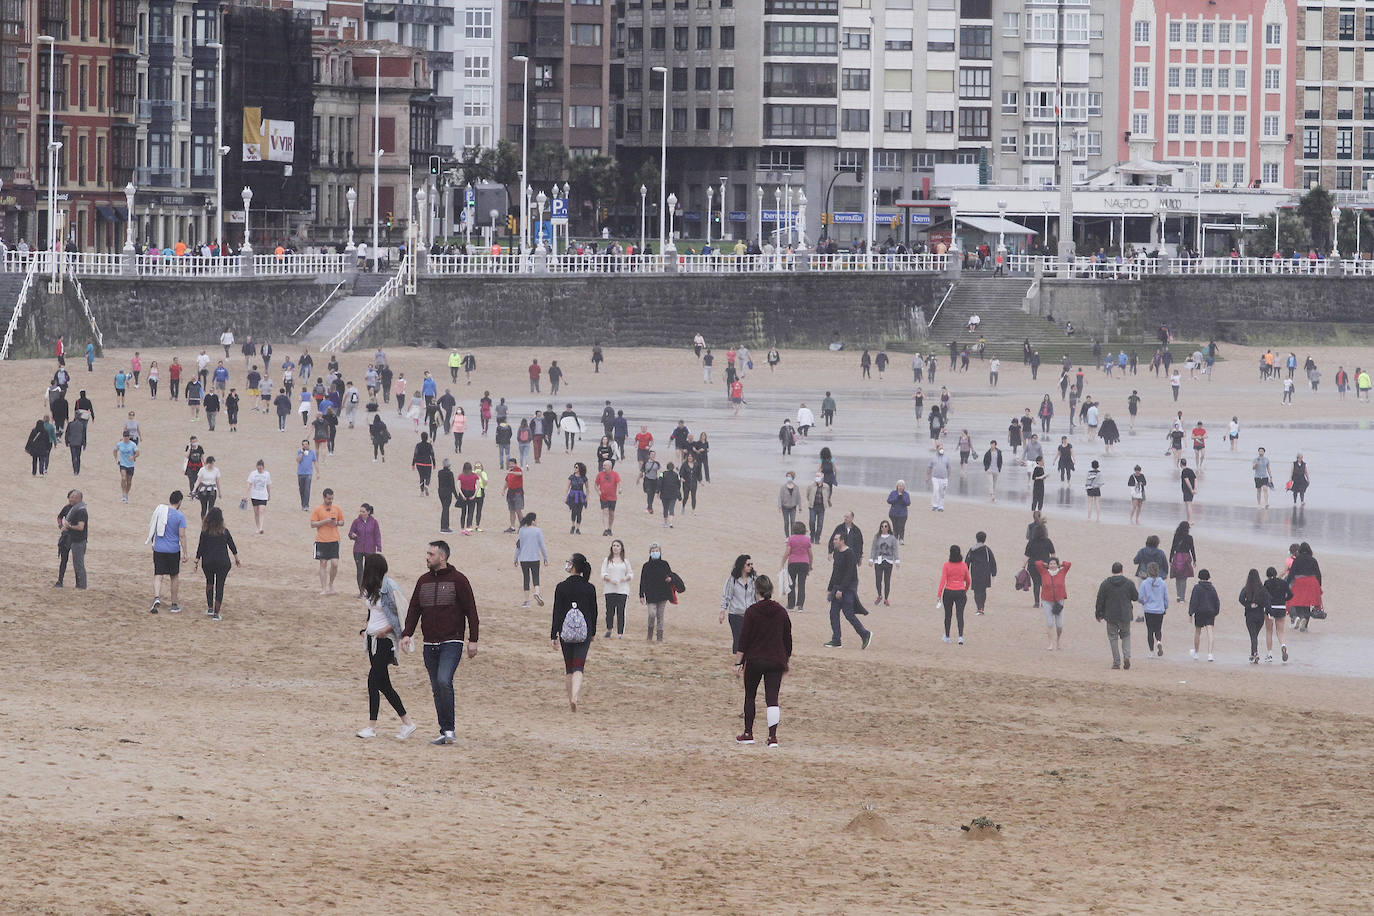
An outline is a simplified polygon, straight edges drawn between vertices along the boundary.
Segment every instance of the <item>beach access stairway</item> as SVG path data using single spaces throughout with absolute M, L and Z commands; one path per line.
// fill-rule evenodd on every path
M 389 280 L 394 279 L 394 273 L 357 273 L 350 295 L 335 297 L 329 309 L 303 338 L 305 343 L 318 348 L 322 348 L 339 338 L 355 317 L 364 311 Z

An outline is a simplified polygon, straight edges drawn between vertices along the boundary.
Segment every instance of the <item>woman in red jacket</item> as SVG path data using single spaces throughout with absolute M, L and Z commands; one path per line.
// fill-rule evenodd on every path
M 1061 648 L 1063 624 L 1063 604 L 1067 597 L 1065 579 L 1072 564 L 1068 561 L 1061 564 L 1057 556 L 1051 555 L 1048 562 L 1036 561 L 1036 566 L 1042 580 L 1041 591 L 1042 607 L 1045 615 L 1048 637 L 1047 650 L 1056 650 Z
M 951 642 L 950 631 L 952 618 L 957 614 L 958 644 L 963 645 L 964 614 L 967 598 L 967 591 L 971 582 L 971 574 L 958 545 L 951 545 L 949 552 L 949 560 L 943 565 L 937 591 L 937 611 L 943 604 L 944 614 L 944 635 L 941 640 L 945 643 Z
M 755 697 L 760 680 L 765 685 L 766 713 L 769 731 L 767 742 L 769 749 L 778 747 L 776 732 L 780 719 L 779 693 L 783 674 L 788 668 L 792 647 L 790 617 L 782 606 L 772 599 L 773 583 L 768 576 L 761 575 L 755 579 L 754 590 L 760 600 L 746 609 L 739 636 L 734 669 L 735 676 L 743 678 L 745 695 L 744 707 L 745 729 L 737 738 L 738 744 L 754 744 L 752 731 L 755 715 Z

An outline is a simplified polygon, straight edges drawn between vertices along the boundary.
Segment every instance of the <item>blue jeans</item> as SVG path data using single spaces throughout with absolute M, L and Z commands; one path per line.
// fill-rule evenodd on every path
M 440 732 L 451 732 L 455 731 L 455 699 L 453 680 L 462 655 L 464 645 L 461 640 L 436 644 L 425 644 L 423 648 L 424 663 L 429 676 Z
M 845 589 L 842 594 L 842 598 L 836 598 L 834 591 L 830 592 L 830 619 L 832 634 L 832 642 L 837 643 L 841 642 L 840 618 L 842 613 L 860 637 L 865 639 L 868 635 L 868 631 L 858 619 L 854 612 L 856 601 L 856 592 L 851 589 Z
M 509 443 L 504 445 L 498 445 L 498 468 L 505 468 L 509 460 L 511 452 Z
M 825 511 L 824 507 L 815 507 L 814 505 L 810 508 L 809 517 L 810 536 L 813 544 L 820 544 L 823 536 L 821 529 L 824 523 Z

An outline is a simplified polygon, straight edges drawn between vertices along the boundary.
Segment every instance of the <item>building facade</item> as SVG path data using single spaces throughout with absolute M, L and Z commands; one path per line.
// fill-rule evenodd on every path
M 1305 189 L 1315 183 L 1337 191 L 1374 191 L 1374 4 L 1363 2 L 1304 2 L 1295 17 L 1296 45 L 1296 98 L 1289 100 L 1296 123 L 1291 147 L 1295 161 L 1294 186 Z
M 507 0 L 499 5 L 504 14 L 503 72 L 497 75 L 505 84 L 505 104 L 501 107 L 504 137 L 520 145 L 528 122 L 530 148 L 543 143 L 557 144 L 573 155 L 609 155 L 613 152 L 610 62 L 616 21 L 612 2 L 572 2 L 555 4 L 533 0 Z M 674 10 L 675 17 L 715 16 L 715 10 Z M 523 81 L 528 66 L 528 87 Z M 517 61 L 516 57 L 527 57 L 529 62 Z M 521 106 L 528 97 L 528 111 Z
M 1134 0 L 1126 6 L 1119 35 L 1120 74 L 1118 103 L 1123 119 L 1123 134 L 1115 145 L 1119 158 L 1150 160 L 1178 166 L 1184 172 L 1178 183 L 1223 188 L 1292 186 L 1294 158 L 1294 87 L 1296 83 L 1297 14 L 1295 0 L 1245 0 L 1220 6 L 1203 0 Z M 1322 91 L 1319 84 L 1313 101 L 1320 102 Z M 1316 52 L 1313 65 L 1321 64 L 1321 51 Z M 1333 118 L 1337 93 L 1332 85 Z M 1354 98 L 1354 90 L 1346 90 L 1347 101 Z M 1334 26 L 1338 18 L 1333 7 L 1331 19 Z M 1320 120 L 1320 103 L 1313 116 Z M 1323 21 L 1319 9 L 1314 23 Z

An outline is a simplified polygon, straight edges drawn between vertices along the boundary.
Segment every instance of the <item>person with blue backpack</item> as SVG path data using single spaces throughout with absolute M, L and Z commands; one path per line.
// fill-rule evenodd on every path
M 555 587 L 550 635 L 554 647 L 561 649 L 565 664 L 567 698 L 572 712 L 577 712 L 586 659 L 594 633 L 594 622 L 597 618 L 598 601 L 595 588 L 590 582 L 591 566 L 584 554 L 574 552 L 564 564 L 569 577 Z

